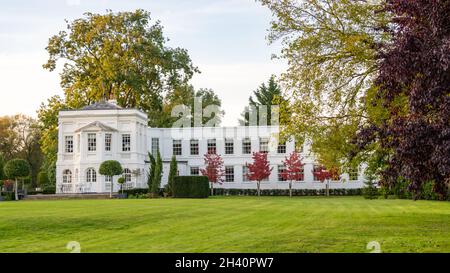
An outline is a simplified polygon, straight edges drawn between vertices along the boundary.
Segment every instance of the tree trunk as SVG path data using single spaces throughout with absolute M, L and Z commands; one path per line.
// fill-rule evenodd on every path
M 18 186 L 17 177 L 15 180 L 15 187 L 14 185 L 15 190 L 14 188 L 15 194 L 15 200 L 18 201 L 19 200 L 18 197 Z
M 211 183 L 211 196 L 215 195 L 214 194 L 214 189 L 213 184 L 215 183 L 211 182 L 210 185 Z
M 257 193 L 259 197 L 260 195 L 260 181 L 257 181 Z
M 289 196 L 292 197 L 292 180 L 290 180 L 289 187 Z
M 110 176 L 111 183 L 110 190 L 110 198 L 112 198 L 113 188 L 113 176 Z

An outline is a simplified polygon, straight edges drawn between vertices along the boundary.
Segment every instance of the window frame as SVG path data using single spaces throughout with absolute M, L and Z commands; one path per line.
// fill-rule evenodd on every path
M 103 148 L 105 148 L 105 152 L 111 152 L 112 150 L 112 134 L 110 133 L 105 133 L 104 143 L 105 147 Z
M 65 153 L 73 153 L 74 151 L 74 139 L 73 135 L 66 135 L 64 138 L 65 147 L 64 149 Z
M 211 138 L 213 139 L 207 139 L 207 154 L 217 154 L 217 142 L 215 138 Z
M 359 180 L 359 168 L 356 168 L 349 170 L 348 177 L 349 175 L 349 181 L 354 182 Z M 354 178 L 353 175 L 356 175 L 356 179 L 351 179 Z
M 131 183 L 132 181 L 132 173 L 130 169 L 128 168 L 124 168 L 123 173 L 123 175 L 125 183 Z
M 227 165 L 229 166 L 225 166 L 225 182 L 230 183 L 236 182 L 235 181 L 234 166 L 233 166 Z M 227 171 L 231 170 L 231 174 Z M 231 180 L 229 179 L 231 176 Z
M 88 152 L 96 152 L 97 145 L 97 134 L 95 133 L 88 133 L 87 136 L 87 148 Z
M 277 148 L 277 153 L 280 154 L 286 154 L 287 149 L 286 148 L 286 141 L 282 142 L 279 142 Z
M 300 172 L 303 178 L 302 180 L 295 180 L 298 182 L 305 182 L 305 165 L 303 165 L 300 167 L 301 171 L 302 172 Z
M 252 148 L 252 146 L 251 139 L 247 137 L 247 138 L 242 139 L 242 154 L 251 154 Z M 248 148 L 248 153 L 247 151 Z
M 190 139 L 190 155 L 199 155 L 199 140 L 197 139 Z
M 200 174 L 200 168 L 197 166 L 191 166 L 190 169 L 190 175 L 193 176 L 199 176 Z M 193 173 L 193 170 L 196 170 L 196 173 Z
M 153 155 L 155 156 L 159 151 L 159 138 L 151 138 L 151 146 L 152 144 L 151 148 L 152 154 Z
M 63 179 L 62 183 L 65 184 L 71 184 L 72 182 L 72 171 L 69 169 L 65 169 L 63 172 Z
M 176 155 L 174 156 L 180 155 L 181 157 L 182 153 L 182 140 L 180 139 L 172 139 L 172 155 Z M 178 146 L 175 146 L 176 145 Z
M 281 174 L 283 173 L 281 172 L 286 170 L 286 166 L 282 164 L 278 165 L 277 166 L 277 181 L 282 182 L 287 182 L 287 179 L 283 178 Z
M 121 135 L 122 139 L 122 152 L 131 152 L 131 134 L 129 133 L 125 133 Z M 127 143 L 126 140 L 126 139 L 128 139 Z
M 232 138 L 225 138 L 224 145 L 224 151 L 225 155 L 233 155 L 234 153 L 234 139 Z
M 97 181 L 97 173 L 95 169 L 93 168 L 89 168 L 87 169 L 86 170 L 86 182 L 89 183 L 96 183 Z
M 259 152 L 264 153 L 268 153 L 269 151 L 269 138 L 264 137 L 260 137 L 259 140 Z

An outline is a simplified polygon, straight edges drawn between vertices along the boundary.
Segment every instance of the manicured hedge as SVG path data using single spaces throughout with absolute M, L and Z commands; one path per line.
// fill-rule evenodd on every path
M 136 189 L 123 190 L 123 193 L 126 194 L 127 198 L 132 199 L 138 199 L 149 198 L 148 193 L 149 195 L 149 189 L 147 188 L 134 188 Z M 160 188 L 158 191 L 158 196 L 164 196 L 164 192 L 163 188 Z M 121 191 L 118 192 L 121 193 Z
M 133 189 L 123 190 L 123 193 L 129 195 L 127 196 L 131 195 L 148 194 L 148 188 L 137 188 Z M 121 192 L 119 189 L 119 193 Z
M 176 198 L 208 198 L 210 189 L 208 178 L 205 176 L 176 176 L 174 180 L 173 189 L 173 196 Z
M 252 196 L 257 195 L 257 189 L 229 189 L 217 188 L 213 190 L 215 195 L 231 195 Z M 293 196 L 326 196 L 326 189 L 293 189 L 292 192 Z M 330 195 L 338 196 L 342 196 L 361 195 L 361 189 L 330 189 Z M 266 196 L 289 196 L 289 189 L 261 189 L 261 195 Z

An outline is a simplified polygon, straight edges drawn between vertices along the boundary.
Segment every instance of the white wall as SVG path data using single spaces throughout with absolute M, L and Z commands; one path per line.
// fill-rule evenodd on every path
M 71 170 L 73 190 L 80 186 L 89 184 L 89 192 L 107 192 L 104 181 L 104 177 L 98 174 L 98 168 L 103 161 L 112 159 L 120 162 L 124 168 L 139 170 L 140 175 L 132 175 L 132 183 L 134 187 L 146 187 L 148 166 L 145 162 L 148 158 L 147 153 L 152 150 L 152 138 L 158 138 L 161 155 L 164 162 L 163 169 L 162 187 L 166 184 L 169 171 L 169 163 L 172 156 L 172 147 L 173 139 L 182 139 L 182 154 L 178 156 L 180 175 L 190 175 L 190 166 L 203 167 L 203 158 L 207 151 L 207 139 L 216 139 L 217 154 L 222 155 L 225 166 L 234 166 L 234 181 L 214 186 L 225 188 L 256 188 L 256 183 L 243 181 L 242 168 L 245 164 L 251 162 L 251 154 L 242 154 L 242 140 L 247 137 L 251 138 L 252 152 L 259 151 L 259 138 L 269 138 L 273 149 L 269 150 L 268 157 L 273 168 L 269 181 L 262 182 L 261 189 L 288 189 L 288 182 L 278 181 L 278 165 L 282 165 L 282 162 L 288 154 L 294 151 L 295 143 L 291 140 L 286 143 L 286 154 L 277 154 L 277 139 L 278 127 L 231 127 L 209 128 L 203 127 L 175 129 L 171 128 L 147 128 L 147 115 L 137 110 L 127 109 L 120 110 L 93 110 L 61 111 L 59 117 L 59 123 L 57 173 L 57 192 L 61 192 L 64 170 Z M 310 152 L 310 145 L 306 142 L 301 153 L 304 164 L 304 181 L 294 183 L 294 188 L 303 189 L 318 189 L 325 188 L 324 184 L 313 180 L 314 155 Z M 331 182 L 331 188 L 359 188 L 363 186 L 362 170 L 360 172 L 358 181 L 349 181 L 347 173 L 343 175 L 344 182 Z M 97 137 L 97 150 L 93 152 L 87 152 L 87 137 L 88 133 L 95 133 Z M 123 153 L 121 138 L 122 134 L 131 134 L 131 151 Z M 97 172 L 97 183 L 86 183 L 86 168 L 94 168 Z M 64 139 L 66 135 L 72 135 L 74 139 L 74 151 L 66 154 Z M 234 153 L 230 155 L 225 155 L 224 138 L 232 138 L 234 142 Z M 190 155 L 190 139 L 199 139 L 199 155 Z M 104 148 L 104 137 L 106 133 L 112 133 L 112 150 L 107 153 Z M 86 126 L 99 121 L 100 126 Z M 119 189 L 116 184 L 115 190 Z

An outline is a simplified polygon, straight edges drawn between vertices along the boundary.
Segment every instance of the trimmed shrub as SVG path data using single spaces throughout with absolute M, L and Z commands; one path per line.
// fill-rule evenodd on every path
M 205 176 L 177 176 L 174 178 L 174 182 L 172 191 L 175 198 L 207 198 L 209 195 L 209 190 L 210 190 L 208 178 Z
M 14 200 L 15 196 L 14 197 L 14 192 L 4 192 L 0 194 L 0 201 L 10 201 Z
M 123 194 L 126 194 L 127 198 L 130 199 L 140 199 L 149 198 L 149 193 L 150 193 L 148 188 L 137 188 L 133 189 L 123 190 Z M 164 193 L 164 189 L 162 188 L 160 188 L 157 192 L 155 196 L 159 196 L 163 197 Z
M 38 173 L 37 180 L 37 185 L 41 187 L 45 187 L 44 186 L 49 184 L 49 180 L 48 175 L 46 171 L 41 171 Z
M 126 198 L 131 199 L 148 199 L 149 197 L 149 195 L 147 194 L 139 194 L 133 195 L 135 194 L 131 194 L 126 196 L 128 197 Z
M 172 187 L 174 179 L 177 175 L 178 170 L 177 163 L 175 155 L 173 155 L 170 164 L 169 176 L 168 177 L 168 183 L 165 185 L 164 190 L 168 196 L 172 196 Z

